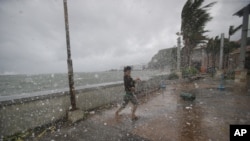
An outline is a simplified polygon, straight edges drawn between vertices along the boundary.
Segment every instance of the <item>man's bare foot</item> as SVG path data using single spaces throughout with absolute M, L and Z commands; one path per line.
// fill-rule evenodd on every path
M 134 117 L 133 115 L 131 119 L 133 120 L 131 121 L 134 121 L 138 120 L 138 117 L 134 115 Z
M 117 111 L 115 114 L 115 119 L 118 120 L 119 120 L 120 115 L 119 114 Z

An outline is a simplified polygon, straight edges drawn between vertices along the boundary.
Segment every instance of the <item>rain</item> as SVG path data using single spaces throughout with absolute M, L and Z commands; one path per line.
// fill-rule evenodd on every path
M 242 136 L 235 136 L 236 128 L 240 127 L 250 131 L 250 109 L 249 105 L 250 97 L 250 35 L 249 31 L 250 25 L 249 13 L 250 9 L 250 3 L 246 0 L 179 0 L 173 1 L 151 0 L 147 1 L 129 0 L 118 1 L 114 0 L 84 0 L 39 0 L 35 1 L 23 0 L 0 1 L 0 17 L 1 21 L 0 32 L 0 141 L 47 141 L 78 140 L 95 141 L 99 140 L 120 141 L 165 141 L 169 140 L 180 141 L 222 141 L 246 139 L 250 132 L 242 132 Z

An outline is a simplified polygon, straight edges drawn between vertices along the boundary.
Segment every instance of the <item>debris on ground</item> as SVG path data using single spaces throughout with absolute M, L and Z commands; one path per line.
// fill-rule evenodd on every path
M 195 94 L 190 93 L 186 93 L 182 92 L 181 91 L 180 96 L 183 100 L 191 101 L 195 100 L 196 97 Z

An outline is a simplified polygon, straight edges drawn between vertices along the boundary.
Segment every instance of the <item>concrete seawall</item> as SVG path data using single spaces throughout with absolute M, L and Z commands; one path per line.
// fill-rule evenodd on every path
M 67 112 L 70 108 L 70 98 L 69 94 L 67 90 L 64 89 L 53 92 L 39 92 L 32 95 L 25 95 L 17 96 L 5 97 L 0 100 L 0 136 L 4 136 L 11 135 L 15 133 L 20 132 L 37 127 L 43 125 L 54 122 L 65 117 Z M 113 102 L 117 102 L 122 101 L 122 97 L 124 93 L 124 89 L 123 82 L 119 81 L 121 82 L 116 82 L 94 85 L 93 86 L 81 87 L 76 88 L 76 98 L 77 106 L 79 109 L 84 111 L 99 107 Z M 152 91 L 159 89 L 159 83 L 162 78 L 163 77 L 157 76 L 148 80 L 144 80 L 137 84 L 137 91 L 142 94 L 146 94 Z

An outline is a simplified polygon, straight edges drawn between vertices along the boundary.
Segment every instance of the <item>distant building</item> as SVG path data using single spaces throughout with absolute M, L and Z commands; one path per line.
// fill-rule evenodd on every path
M 199 44 L 198 46 L 194 48 L 192 52 L 191 59 L 192 66 L 196 68 L 197 70 L 201 70 L 201 67 L 207 67 L 206 60 L 205 51 L 205 47 L 207 47 L 203 44 Z
M 126 66 L 131 66 L 132 70 L 144 70 L 148 68 L 148 66 L 144 64 L 139 64 L 137 65 L 128 65 Z M 122 66 L 122 68 L 121 66 L 119 70 L 123 70 L 125 66 Z
M 132 65 L 131 68 L 132 66 L 132 70 L 144 70 L 145 69 L 145 65 Z

